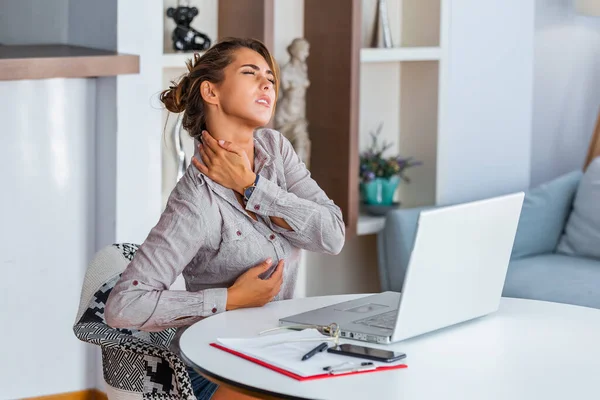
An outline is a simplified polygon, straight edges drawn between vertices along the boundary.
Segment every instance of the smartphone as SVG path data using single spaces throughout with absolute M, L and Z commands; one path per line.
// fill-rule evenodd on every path
M 362 358 L 382 362 L 393 362 L 406 358 L 406 353 L 367 347 L 351 344 L 341 344 L 341 345 L 330 347 L 327 351 L 331 353 L 354 357 Z

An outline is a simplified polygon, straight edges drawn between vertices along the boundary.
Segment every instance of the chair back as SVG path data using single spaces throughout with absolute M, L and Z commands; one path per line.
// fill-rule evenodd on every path
M 174 328 L 158 332 L 147 332 L 125 329 L 117 329 L 107 326 L 104 315 L 105 305 L 112 289 L 128 264 L 133 258 L 139 246 L 134 244 L 123 243 L 108 246 L 98 252 L 88 266 L 84 280 L 78 312 L 73 330 L 78 339 L 101 347 L 102 355 L 103 375 L 110 399 L 146 399 L 195 400 L 187 369 L 182 360 L 167 348 L 177 332 Z

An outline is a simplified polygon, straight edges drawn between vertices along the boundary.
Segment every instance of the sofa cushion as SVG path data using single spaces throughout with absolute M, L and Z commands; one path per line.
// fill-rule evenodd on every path
M 582 171 L 573 171 L 528 191 L 525 196 L 512 252 L 511 259 L 515 259 L 534 255 L 554 252 L 559 241 L 569 214 L 572 208 L 573 199 L 582 175 Z
M 569 218 L 565 228 L 565 232 L 558 246 L 557 251 L 564 254 L 585 257 L 590 257 L 600 259 L 600 156 L 589 165 L 587 170 L 581 180 L 574 201 L 573 210 Z
M 510 263 L 502 296 L 557 302 L 596 308 L 600 308 L 600 262 L 594 259 L 574 257 L 558 254 L 548 254 L 514 260 Z

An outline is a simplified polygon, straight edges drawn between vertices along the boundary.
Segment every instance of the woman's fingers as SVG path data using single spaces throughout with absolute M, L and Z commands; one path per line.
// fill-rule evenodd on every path
M 239 157 L 243 160 L 244 164 L 248 169 L 252 168 L 246 152 L 239 146 L 229 141 L 219 140 L 218 142 L 219 146 L 225 150 L 229 153 L 234 154 Z
M 192 157 L 192 163 L 199 171 L 205 175 L 208 175 L 208 168 L 194 157 Z
M 208 132 L 208 131 L 204 130 L 203 132 L 202 130 L 202 138 L 203 138 L 202 142 L 214 153 L 216 153 L 220 151 L 220 147 L 218 143 Z
M 199 151 L 202 158 L 202 160 L 207 167 L 210 168 L 212 164 L 212 160 L 210 156 L 207 152 L 206 150 L 206 146 L 205 146 L 201 144 L 199 147 Z
M 240 156 L 242 156 L 245 154 L 244 150 L 240 147 L 231 142 L 227 141 L 219 140 L 218 142 L 220 146 L 224 149 L 228 151 L 236 154 Z
M 212 159 L 217 156 L 217 155 L 213 149 L 209 146 L 204 144 L 202 144 L 202 149 L 203 147 L 205 151 L 208 156 Z
M 280 260 L 277 265 L 275 271 L 274 271 L 269 279 L 271 279 L 277 282 L 281 281 L 283 278 L 283 270 L 285 262 L 284 260 Z

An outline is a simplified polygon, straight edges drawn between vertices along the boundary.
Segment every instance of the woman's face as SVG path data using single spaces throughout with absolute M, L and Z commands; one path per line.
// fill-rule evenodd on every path
M 257 127 L 265 126 L 271 119 L 275 102 L 274 76 L 267 62 L 259 53 L 247 48 L 235 50 L 233 62 L 228 65 L 224 71 L 225 78 L 217 87 L 219 102 L 224 113 L 229 116 L 237 118 L 245 122 L 248 126 Z

